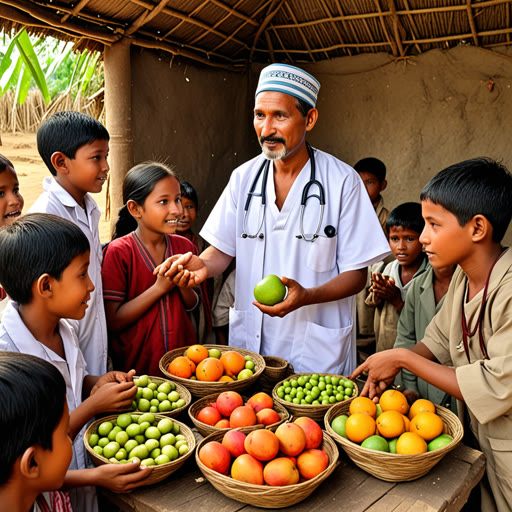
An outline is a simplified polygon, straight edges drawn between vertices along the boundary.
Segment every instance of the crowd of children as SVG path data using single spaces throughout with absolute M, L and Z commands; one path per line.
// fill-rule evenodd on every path
M 98 230 L 100 211 L 90 194 L 101 191 L 108 175 L 109 134 L 102 124 L 87 115 L 69 111 L 56 114 L 43 123 L 37 134 L 38 150 L 52 176 L 45 179 L 42 194 L 26 214 L 13 164 L 0 154 L 0 272 L 2 317 L 0 327 L 0 431 L 17 433 L 0 439 L 5 459 L 0 474 L 0 502 L 11 510 L 97 511 L 96 485 L 122 493 L 143 484 L 152 470 L 137 463 L 93 467 L 84 449 L 82 435 L 88 423 L 98 414 L 128 410 L 136 391 L 132 378 L 136 374 L 159 375 L 159 360 L 168 350 L 212 339 L 212 326 L 217 327 L 218 341 L 227 343 L 227 313 L 234 302 L 230 276 L 220 293 L 219 281 L 191 289 L 187 269 L 170 279 L 154 270 L 172 254 L 199 253 L 205 244 L 191 231 L 199 209 L 197 195 L 190 182 L 180 181 L 173 170 L 162 163 L 147 162 L 134 166 L 126 175 L 123 187 L 123 202 L 111 241 L 101 246 Z M 512 369 L 509 349 L 512 320 L 512 255 L 500 244 L 512 216 L 512 175 L 501 165 L 485 158 L 461 162 L 438 173 L 423 189 L 420 201 L 400 204 L 388 214 L 381 193 L 387 186 L 385 165 L 377 158 L 365 158 L 355 164 L 388 239 L 393 257 L 369 269 L 367 286 L 358 301 L 358 328 L 361 335 L 376 334 L 376 351 L 351 375 L 368 374 L 363 393 L 375 398 L 387 386 L 399 384 L 410 401 L 421 396 L 456 410 L 465 406 L 469 428 L 487 458 L 487 488 L 482 493 L 483 510 L 508 510 L 512 499 L 511 439 Z

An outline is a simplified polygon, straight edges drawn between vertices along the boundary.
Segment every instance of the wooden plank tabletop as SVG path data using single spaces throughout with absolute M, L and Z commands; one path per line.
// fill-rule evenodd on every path
M 327 479 L 305 500 L 293 506 L 293 510 L 305 512 L 324 512 L 344 509 L 353 512 L 408 512 L 412 510 L 424 512 L 459 511 L 466 502 L 471 491 L 478 483 L 484 474 L 485 466 L 484 456 L 481 452 L 461 444 L 447 454 L 427 475 L 415 481 L 400 483 L 387 482 L 374 478 L 353 464 L 341 448 L 339 464 L 331 476 Z M 103 490 L 102 494 L 113 504 L 125 512 L 247 512 L 263 510 L 228 498 L 218 491 L 205 479 L 195 463 L 194 457 L 191 457 L 182 468 L 161 483 L 139 489 L 129 494 L 116 494 Z

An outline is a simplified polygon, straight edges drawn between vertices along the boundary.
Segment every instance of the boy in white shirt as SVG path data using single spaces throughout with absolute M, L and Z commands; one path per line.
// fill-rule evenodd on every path
M 107 160 L 109 149 L 109 134 L 105 127 L 98 121 L 89 115 L 73 111 L 63 111 L 55 114 L 46 120 L 39 129 L 37 135 L 38 152 L 53 176 L 45 178 L 43 182 L 44 191 L 27 213 L 37 212 L 54 214 L 69 220 L 78 225 L 87 237 L 90 245 L 90 259 L 89 274 L 96 290 L 92 294 L 85 316 L 79 323 L 77 334 L 81 350 L 87 363 L 88 371 L 96 375 L 105 374 L 107 367 L 107 351 L 108 341 L 102 289 L 101 273 L 102 253 L 98 229 L 101 212 L 90 194 L 100 192 L 107 178 L 109 167 Z
M 27 214 L 11 225 L 0 229 L 0 281 L 12 301 L 6 306 L 0 327 L 0 350 L 30 354 L 50 362 L 60 371 L 66 383 L 66 396 L 70 414 L 70 437 L 75 438 L 71 466 L 66 476 L 65 486 L 71 488 L 70 495 L 73 508 L 82 512 L 90 512 L 98 509 L 94 486 L 99 485 L 120 492 L 135 488 L 151 472 L 151 468 L 139 468 L 140 463 L 117 465 L 110 464 L 88 469 L 88 459 L 83 444 L 83 426 L 97 414 L 124 411 L 130 408 L 136 389 L 132 380 L 133 373 L 111 372 L 101 376 L 89 375 L 73 326 L 67 319 L 79 320 L 85 315 L 94 287 L 88 275 L 89 257 L 89 243 L 82 231 L 73 223 L 54 215 L 44 214 Z

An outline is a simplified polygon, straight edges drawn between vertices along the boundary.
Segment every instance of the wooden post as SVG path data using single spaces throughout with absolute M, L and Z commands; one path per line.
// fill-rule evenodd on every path
M 130 52 L 131 44 L 128 39 L 123 39 L 109 46 L 105 46 L 104 57 L 105 93 L 106 125 L 110 135 L 110 180 L 109 185 L 110 207 L 111 231 L 117 219 L 118 211 L 122 205 L 122 187 L 124 178 L 127 172 L 133 165 L 133 147 L 131 101 L 131 67 Z

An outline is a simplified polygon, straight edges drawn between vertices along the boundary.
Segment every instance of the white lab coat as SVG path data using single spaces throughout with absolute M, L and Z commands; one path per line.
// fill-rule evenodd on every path
M 219 250 L 236 258 L 235 306 L 230 311 L 230 344 L 266 355 L 280 356 L 291 362 L 297 372 L 317 371 L 349 375 L 356 366 L 355 296 L 327 303 L 305 306 L 281 318 L 264 315 L 253 304 L 253 290 L 258 281 L 270 274 L 292 278 L 306 288 L 322 285 L 342 272 L 364 268 L 380 260 L 390 252 L 389 246 L 363 184 L 356 172 L 350 167 L 329 154 L 315 149 L 316 177 L 324 187 L 326 204 L 319 237 L 313 243 L 298 239 L 301 197 L 304 187 L 311 177 L 309 160 L 295 180 L 280 212 L 276 205 L 273 164 L 270 164 L 266 194 L 267 200 L 263 239 L 242 238 L 244 210 L 247 194 L 265 157 L 260 155 L 236 169 L 200 233 L 202 237 Z M 314 233 L 319 220 L 318 200 L 310 199 L 304 213 L 304 231 L 308 236 Z M 253 197 L 247 218 L 247 233 L 256 233 L 261 217 L 261 198 Z M 325 236 L 324 229 L 329 225 L 336 229 L 336 235 L 330 239 Z M 261 192 L 261 176 L 254 191 Z M 315 185 L 309 194 L 319 194 Z
M 66 359 L 63 359 L 57 354 L 37 340 L 28 329 L 19 315 L 17 304 L 10 300 L 4 311 L 0 328 L 0 350 L 23 353 L 35 356 L 48 361 L 60 371 L 66 383 L 66 396 L 69 412 L 73 411 L 82 401 L 82 394 L 83 380 L 87 374 L 86 363 L 78 345 L 78 341 L 73 327 L 65 320 L 59 321 L 59 332 L 63 343 Z M 96 512 L 98 508 L 95 487 L 84 487 L 76 489 L 70 489 L 70 498 L 74 510 L 86 512 Z M 84 447 L 83 436 L 86 426 L 74 438 L 73 447 L 73 455 L 69 469 L 85 469 L 91 465 L 86 451 Z
M 80 227 L 89 240 L 90 248 L 90 262 L 88 272 L 95 287 L 88 304 L 84 318 L 76 322 L 78 326 L 77 332 L 81 350 L 87 364 L 88 372 L 92 375 L 103 375 L 107 369 L 107 348 L 108 344 L 106 320 L 104 308 L 101 273 L 102 255 L 98 226 L 101 213 L 94 199 L 87 193 L 84 198 L 86 208 L 85 210 L 74 200 L 72 196 L 51 177 L 46 177 L 43 181 L 43 192 L 32 206 L 28 213 L 36 212 L 53 214 L 69 220 Z

